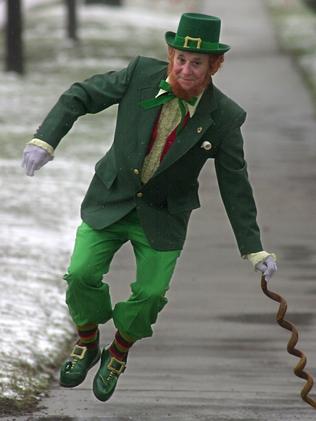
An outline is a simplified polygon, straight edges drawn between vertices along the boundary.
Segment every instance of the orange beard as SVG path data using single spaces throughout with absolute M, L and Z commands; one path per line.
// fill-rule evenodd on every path
M 195 96 L 196 96 L 200 95 L 210 82 L 208 75 L 206 76 L 204 81 L 199 85 L 191 89 L 185 90 L 180 84 L 175 75 L 173 71 L 173 66 L 169 64 L 168 69 L 168 74 L 169 82 L 172 88 L 173 93 L 179 98 L 186 100 L 188 100 Z

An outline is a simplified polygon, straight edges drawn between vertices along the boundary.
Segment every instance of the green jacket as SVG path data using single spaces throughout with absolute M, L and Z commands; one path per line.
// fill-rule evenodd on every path
M 167 63 L 149 58 L 137 57 L 123 70 L 94 76 L 84 82 L 73 84 L 60 98 L 34 136 L 43 140 L 55 148 L 79 116 L 89 113 L 97 113 L 114 104 L 119 104 L 115 134 L 112 146 L 101 160 L 96 164 L 95 173 L 82 204 L 81 213 L 83 220 L 95 229 L 101 229 L 118 220 L 136 207 L 141 224 L 152 247 L 159 250 L 181 249 L 185 240 L 189 218 L 192 210 L 200 206 L 198 191 L 198 176 L 207 159 L 214 159 L 220 192 L 240 250 L 241 255 L 262 250 L 259 228 L 256 222 L 256 208 L 251 187 L 249 183 L 243 149 L 243 140 L 240 129 L 246 115 L 243 109 L 212 85 L 206 89 L 193 116 L 179 135 L 152 178 L 143 186 L 140 180 L 140 173 L 153 126 L 159 111 L 159 107 L 145 111 L 139 104 L 142 100 L 152 98 L 157 94 L 159 82 L 167 77 Z M 210 142 L 212 147 L 209 151 L 201 147 L 204 141 Z

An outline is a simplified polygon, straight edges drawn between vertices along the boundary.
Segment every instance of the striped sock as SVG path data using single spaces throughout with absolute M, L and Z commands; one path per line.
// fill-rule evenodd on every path
M 134 344 L 135 340 L 134 340 L 128 336 L 117 331 L 115 335 L 115 337 L 112 343 L 109 348 L 109 352 L 110 352 L 112 356 L 121 361 L 126 361 L 128 352 L 131 346 Z
M 92 324 L 81 325 L 83 326 L 77 326 L 77 329 L 79 337 L 78 345 L 87 347 L 89 349 L 93 349 L 97 348 L 98 344 L 98 324 L 94 324 L 90 323 Z

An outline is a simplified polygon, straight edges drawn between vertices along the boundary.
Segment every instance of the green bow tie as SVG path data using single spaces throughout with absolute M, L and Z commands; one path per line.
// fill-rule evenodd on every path
M 179 124 L 177 128 L 177 134 L 181 130 L 186 113 L 186 108 L 185 103 L 187 103 L 194 106 L 198 98 L 197 97 L 193 97 L 188 100 L 186 100 L 179 98 L 174 94 L 170 85 L 167 81 L 161 80 L 159 85 L 159 89 L 160 88 L 166 91 L 166 92 L 159 96 L 154 98 L 142 101 L 140 104 L 144 109 L 150 109 L 165 104 L 175 98 L 177 97 L 180 110 L 181 114 L 181 119 Z

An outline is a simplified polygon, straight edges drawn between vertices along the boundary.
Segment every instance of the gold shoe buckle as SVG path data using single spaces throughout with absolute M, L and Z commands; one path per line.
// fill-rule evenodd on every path
M 74 357 L 81 360 L 82 359 L 84 358 L 87 351 L 87 347 L 84 347 L 79 345 L 75 345 L 70 355 L 72 357 Z
M 125 368 L 126 368 L 126 364 L 124 362 L 120 361 L 113 357 L 111 357 L 110 361 L 107 366 L 108 369 L 118 375 L 119 375 L 124 372 Z M 112 366 L 113 361 L 114 362 L 120 365 L 120 367 L 118 370 L 117 368 Z

